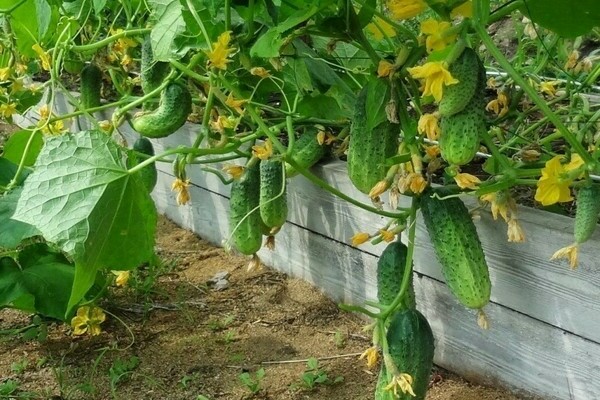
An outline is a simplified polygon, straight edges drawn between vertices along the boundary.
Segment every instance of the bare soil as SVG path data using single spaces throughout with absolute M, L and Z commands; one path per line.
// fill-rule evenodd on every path
M 369 371 L 357 355 L 369 346 L 368 334 L 362 332 L 363 320 L 338 310 L 335 304 L 307 283 L 264 268 L 260 271 L 246 272 L 247 259 L 228 254 L 162 218 L 159 223 L 158 248 L 164 264 L 154 286 L 143 283 L 154 275 L 147 269 L 132 281 L 129 289 L 116 289 L 102 306 L 109 314 L 99 337 L 73 337 L 68 325 L 49 323 L 48 338 L 45 342 L 26 342 L 14 335 L 0 335 L 0 385 L 12 379 L 20 389 L 10 398 L 67 399 L 203 399 L 201 395 L 208 399 L 297 399 L 360 400 L 373 399 L 377 369 Z M 427 400 L 516 400 L 520 399 L 505 391 L 471 385 L 444 370 L 435 370 Z M 320 369 L 328 375 L 328 382 L 309 389 L 300 384 L 309 357 L 319 358 Z M 14 310 L 0 310 L 0 331 L 28 325 L 29 317 Z M 240 382 L 239 375 L 248 371 L 252 377 L 259 368 L 265 369 L 260 391 L 254 395 Z M 229 272 L 229 286 L 222 291 L 207 283 L 217 272 Z M 140 363 L 130 369 L 116 371 L 119 361 L 129 361 L 135 356 Z M 338 376 L 344 381 L 333 384 Z

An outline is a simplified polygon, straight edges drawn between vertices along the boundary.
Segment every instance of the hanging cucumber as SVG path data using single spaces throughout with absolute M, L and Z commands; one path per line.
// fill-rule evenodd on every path
M 137 156 L 135 152 L 140 153 L 150 156 L 154 156 L 154 150 L 152 144 L 149 139 L 142 137 L 137 139 L 133 146 L 133 152 L 130 152 L 127 162 L 128 169 L 136 165 L 145 160 L 145 159 Z M 149 192 L 153 190 L 157 182 L 157 170 L 154 162 L 139 170 L 139 175 L 142 182 Z
M 84 109 L 88 109 L 100 106 L 101 102 L 102 70 L 94 64 L 87 64 L 81 71 L 80 80 L 81 78 L 80 87 L 80 103 Z
M 318 133 L 317 131 L 306 131 L 296 141 L 294 145 L 291 157 L 300 167 L 307 169 L 313 166 L 324 157 L 327 153 L 329 146 L 319 144 L 317 137 Z M 287 178 L 291 178 L 299 173 L 295 168 L 288 164 L 286 164 L 285 174 Z
M 262 247 L 263 224 L 259 210 L 260 196 L 260 160 L 253 165 L 247 168 L 242 176 L 237 180 L 232 183 L 229 205 L 229 223 L 232 243 L 237 250 L 243 254 L 247 255 L 251 255 L 255 253 Z
M 260 215 L 265 225 L 274 233 L 284 224 L 287 218 L 288 209 L 287 204 L 286 185 L 284 171 L 284 166 L 281 160 L 270 159 L 261 161 L 260 170 Z
M 378 300 L 383 305 L 391 305 L 396 296 L 400 290 L 405 269 L 408 248 L 399 240 L 389 244 L 382 253 L 377 264 L 377 278 Z M 408 290 L 405 294 L 399 309 L 414 308 L 416 305 L 412 280 L 412 273 L 411 275 Z
M 140 77 L 142 89 L 146 95 L 161 85 L 163 81 L 169 73 L 170 65 L 166 62 L 156 61 L 154 58 L 152 49 L 150 36 L 148 34 L 142 43 L 141 50 Z

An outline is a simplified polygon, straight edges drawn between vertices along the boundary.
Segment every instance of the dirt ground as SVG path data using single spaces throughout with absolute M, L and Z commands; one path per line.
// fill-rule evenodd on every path
M 68 326 L 50 323 L 46 342 L 27 342 L 5 331 L 27 325 L 29 317 L 13 310 L 0 311 L 0 390 L 0 398 L 75 399 L 280 399 L 372 400 L 377 372 L 367 370 L 363 360 L 357 357 L 370 343 L 362 329 L 364 322 L 358 318 L 338 310 L 335 304 L 305 282 L 287 277 L 267 268 L 252 272 L 246 272 L 247 259 L 225 253 L 165 219 L 160 219 L 158 246 L 163 263 L 157 267 L 147 267 L 131 281 L 129 288 L 115 290 L 102 306 L 109 314 L 102 333 L 95 337 L 72 337 Z M 473 386 L 442 370 L 435 370 L 427 400 L 516 400 L 520 398 L 500 390 Z M 301 385 L 307 366 L 307 358 L 319 358 L 318 371 L 312 371 L 312 377 L 321 376 L 322 383 Z M 265 372 L 256 395 L 251 395 L 249 388 L 242 383 L 240 375 L 247 372 L 253 380 L 261 367 Z M 219 291 L 209 280 L 224 270 L 229 274 L 227 287 Z M 11 395 L 1 395 L 7 384 L 19 386 Z

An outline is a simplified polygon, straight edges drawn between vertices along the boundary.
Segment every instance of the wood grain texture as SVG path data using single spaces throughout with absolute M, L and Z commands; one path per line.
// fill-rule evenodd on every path
M 426 275 L 415 274 L 415 289 L 419 307 L 431 323 L 436 339 L 436 364 L 457 372 L 474 381 L 486 384 L 502 384 L 525 393 L 536 393 L 546 399 L 558 399 L 587 400 L 600 398 L 600 345 L 564 331 L 498 304 L 490 304 L 485 310 L 492 323 L 491 330 L 484 331 L 477 327 L 475 313 L 460 306 L 450 294 L 443 283 Z M 357 304 L 376 297 L 376 256 L 323 236 L 298 225 L 290 223 L 285 225 L 277 236 L 276 251 L 261 250 L 259 254 L 263 261 L 281 271 L 313 283 L 335 300 Z M 172 177 L 161 172 L 157 187 L 153 195 L 159 210 L 177 223 L 191 229 L 214 243 L 219 243 L 228 234 L 227 217 L 228 202 L 226 197 L 196 186 L 191 186 L 192 206 L 178 207 L 169 187 Z

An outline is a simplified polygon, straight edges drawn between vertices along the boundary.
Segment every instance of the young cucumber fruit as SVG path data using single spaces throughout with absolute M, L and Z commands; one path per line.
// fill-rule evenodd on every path
M 161 95 L 159 107 L 153 111 L 136 115 L 132 121 L 132 126 L 140 135 L 152 138 L 160 138 L 168 136 L 173 133 L 183 125 L 191 111 L 191 95 L 187 88 L 177 83 L 169 83 L 161 93 Z
M 294 145 L 291 157 L 292 157 L 293 161 L 301 167 L 306 169 L 311 167 L 323 158 L 327 154 L 328 146 L 324 144 L 323 145 L 319 144 L 317 137 L 318 132 L 314 131 L 306 131 L 296 141 Z M 295 168 L 288 164 L 285 164 L 285 173 L 286 177 L 290 178 L 297 175 L 299 173 Z
M 474 309 L 481 309 L 490 301 L 491 285 L 488 268 L 480 241 L 474 224 L 466 206 L 459 198 L 454 197 L 443 200 L 431 195 L 435 193 L 431 190 L 421 195 L 420 204 L 424 221 L 447 284 L 454 296 L 465 306 Z
M 412 386 L 415 396 L 405 393 L 397 397 L 386 397 L 384 392 L 380 398 L 376 396 L 376 400 L 384 399 L 413 400 L 424 400 L 427 390 L 433 365 L 434 349 L 434 337 L 430 326 L 426 318 L 418 311 L 414 309 L 406 309 L 395 314 L 391 319 L 386 336 L 390 356 L 398 372 L 409 374 L 413 380 Z M 387 371 L 383 370 L 386 374 L 387 381 Z
M 99 67 L 93 64 L 87 64 L 81 71 L 80 80 L 81 78 L 80 89 L 80 101 L 81 105 L 84 109 L 88 109 L 100 106 L 101 100 L 102 72 Z
M 453 78 L 457 79 L 458 83 L 444 87 L 443 96 L 439 104 L 439 111 L 442 116 L 447 117 L 455 114 L 463 110 L 475 94 L 478 83 L 478 72 L 481 67 L 479 57 L 473 49 L 466 47 L 459 57 L 449 66 L 449 71 Z
M 154 150 L 152 144 L 149 139 L 142 137 L 137 139 L 133 146 L 132 150 L 129 154 L 127 162 L 127 166 L 131 168 L 145 160 L 146 159 L 137 156 L 136 152 L 150 156 L 154 156 Z M 151 192 L 157 184 L 157 170 L 154 162 L 139 170 L 139 175 L 142 182 L 148 191 Z
M 403 277 L 406 266 L 407 253 L 408 249 L 402 242 L 398 240 L 389 244 L 382 253 L 377 264 L 377 280 L 378 300 L 383 305 L 391 305 L 396 296 L 400 290 Z M 399 309 L 415 308 L 415 301 L 414 290 L 412 282 L 412 273 L 409 279 L 409 286 L 407 291 L 404 296 Z
M 600 186 L 596 185 L 590 185 L 582 188 L 577 192 L 575 223 L 574 234 L 576 243 L 579 244 L 586 242 L 591 237 L 595 230 L 598 222 L 598 216 L 600 212 Z
M 229 207 L 229 223 L 232 243 L 237 250 L 243 254 L 251 255 L 257 252 L 261 247 L 262 243 L 263 227 L 264 225 L 261 218 L 259 209 L 260 195 L 260 162 L 257 163 L 247 168 L 244 173 L 239 179 L 234 181 L 231 188 Z
M 263 160 L 260 165 L 260 215 L 264 224 L 272 230 L 277 230 L 286 222 L 288 209 L 287 205 L 286 186 L 283 161 L 271 159 L 269 160 Z
M 371 111 L 373 103 L 385 104 L 387 96 L 389 98 L 389 87 L 376 80 L 364 86 L 356 99 L 354 118 L 351 126 L 347 158 L 347 166 L 350 179 L 356 188 L 366 194 L 380 181 L 384 179 L 388 170 L 386 160 L 396 154 L 398 150 L 398 128 L 388 121 L 384 111 L 382 117 L 375 116 Z M 380 106 L 378 110 L 384 110 Z
M 146 95 L 161 85 L 163 81 L 169 73 L 170 65 L 166 62 L 155 61 L 154 59 L 150 37 L 148 34 L 145 38 L 142 44 L 141 49 L 140 77 L 142 89 Z

